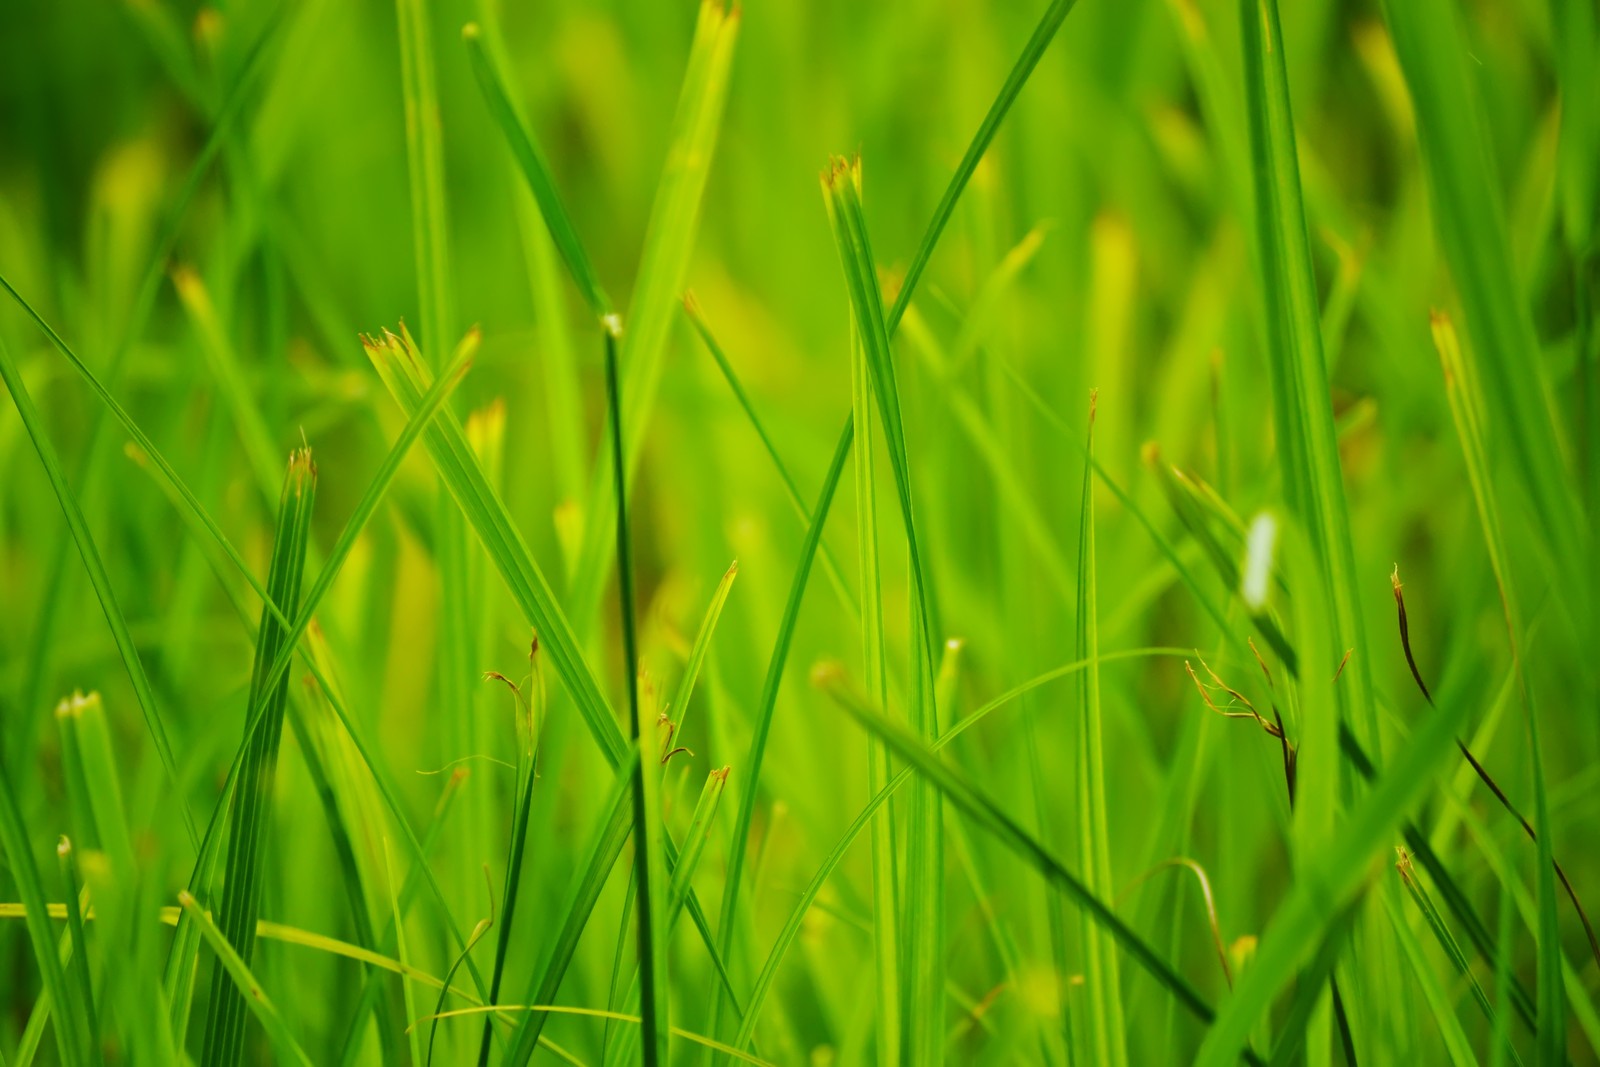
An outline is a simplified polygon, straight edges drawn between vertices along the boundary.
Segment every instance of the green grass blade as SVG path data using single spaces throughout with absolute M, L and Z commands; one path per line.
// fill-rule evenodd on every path
M 1099 640 L 1092 465 L 1085 463 L 1080 501 L 1076 657 L 1089 665 L 1078 678 L 1077 801 L 1079 865 L 1087 891 L 1103 900 L 1113 898 L 1115 887 L 1110 861 L 1110 841 L 1098 656 Z M 1126 1064 L 1125 1022 L 1117 958 L 1113 940 L 1085 913 L 1080 939 L 1085 959 L 1084 978 L 1088 1003 L 1086 1035 L 1092 1062 L 1109 1065 Z M 1091 393 L 1086 454 L 1092 456 L 1097 398 Z
M 671 324 L 684 285 L 707 181 L 718 141 L 741 17 L 737 4 L 730 10 L 723 0 L 702 0 L 678 101 L 666 159 L 650 213 L 619 359 L 626 375 L 620 387 L 624 437 L 628 445 L 623 468 L 630 478 L 637 467 L 648 421 L 655 402 Z M 605 462 L 596 464 L 583 545 L 575 575 L 573 615 L 584 626 L 592 616 L 608 571 L 607 545 L 614 495 L 606 485 Z
M 677 689 L 668 710 L 677 716 L 674 725 L 676 737 L 681 737 L 692 695 L 719 619 L 738 572 L 738 564 L 735 559 L 730 565 L 714 591 L 693 644 Z
M 661 889 L 664 879 L 660 816 L 660 759 L 642 759 L 635 771 L 633 798 L 636 903 L 643 1062 L 649 1067 L 669 1062 L 670 1015 L 665 910 Z M 638 689 L 639 662 L 636 636 L 631 536 L 627 518 L 627 485 L 616 332 L 608 329 L 605 336 L 607 395 L 613 469 L 615 536 L 624 668 L 633 744 L 650 753 L 640 742 L 644 727 Z
M 886 318 L 891 336 L 903 317 L 913 294 L 961 195 L 1018 96 L 1074 5 L 1075 0 L 1052 0 L 1041 17 L 967 147 L 940 200 L 908 267 L 898 295 Z
M 263 861 L 287 697 L 287 678 L 268 686 L 268 670 L 285 641 L 287 627 L 265 608 L 259 630 L 249 708 L 264 700 L 266 713 L 254 731 L 246 733 L 241 746 L 245 751 L 239 785 L 232 797 L 227 864 L 218 914 L 223 937 L 247 969 L 253 955 L 259 911 Z M 281 493 L 268 586 L 272 602 L 294 613 L 298 604 L 317 479 L 316 469 L 308 449 L 292 454 Z M 245 1006 L 234 968 L 224 959 L 214 973 L 202 1063 L 233 1064 L 243 1057 Z
M 1340 707 L 1368 748 L 1381 753 L 1366 641 L 1356 596 L 1355 564 L 1321 333 L 1321 319 L 1305 217 L 1277 0 L 1240 0 L 1254 185 L 1256 256 L 1264 291 L 1267 350 L 1272 371 L 1276 434 L 1284 486 L 1291 510 L 1306 530 L 1329 592 L 1334 641 L 1340 649 L 1354 649 L 1346 685 L 1340 688 Z
M 297 1043 L 283 1018 L 250 970 L 248 964 L 233 947 L 216 923 L 205 913 L 192 895 L 186 891 L 179 894 L 179 901 L 186 914 L 190 915 L 217 956 L 221 965 L 232 982 L 236 994 L 255 1014 L 271 1038 L 281 1060 L 310 1067 L 311 1061 Z
M 854 451 L 856 458 L 857 531 L 863 630 L 863 672 L 869 697 L 881 707 L 889 707 L 877 518 L 876 457 L 872 426 L 871 378 L 858 332 L 852 330 L 852 414 L 859 438 Z M 893 814 L 886 810 L 872 821 L 872 909 L 877 1007 L 876 1048 L 878 1063 L 884 1067 L 897 1067 L 902 1058 L 901 982 L 900 969 L 901 945 L 897 860 Z M 887 782 L 891 769 L 886 749 L 875 739 L 868 739 L 868 788 L 875 794 Z

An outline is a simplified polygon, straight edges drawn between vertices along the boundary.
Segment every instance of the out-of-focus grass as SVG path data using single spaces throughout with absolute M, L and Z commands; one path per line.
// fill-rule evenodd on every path
M 0 1064 L 222 1060 L 240 1023 L 245 1060 L 500 1062 L 1133 1062 L 1588 1062 L 1600 1057 L 1600 967 L 1552 860 L 1584 903 L 1596 892 L 1600 487 L 1597 21 L 1593 2 L 1201 0 L 914 5 L 254 0 L 213 8 L 185 0 L 13 1 L 0 20 L 0 751 Z M 278 463 L 308 443 L 318 457 L 316 512 L 280 526 Z M 304 606 L 267 580 L 297 521 L 307 521 Z M 1405 573 L 1411 653 L 1434 703 L 1417 690 L 1396 630 L 1389 572 Z M 615 314 L 618 393 L 608 405 L 601 317 Z M 249 756 L 288 718 L 275 776 Z M 1538 839 L 1458 755 L 1457 737 Z M 618 589 L 620 484 L 630 578 Z M 259 866 L 226 858 L 259 835 Z M 642 825 L 655 863 L 629 862 Z M 1177 864 L 1204 877 L 1142 879 Z

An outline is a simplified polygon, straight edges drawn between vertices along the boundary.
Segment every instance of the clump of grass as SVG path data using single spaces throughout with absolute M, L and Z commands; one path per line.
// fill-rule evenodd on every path
M 1308 10 L 1263 0 L 1095 8 L 1043 0 L 1030 12 L 663 4 L 603 12 L 563 0 L 532 10 L 239 2 L 186 24 L 167 7 L 24 13 L 0 63 L 9 152 L 0 181 L 0 382 L 0 929 L 0 1067 L 131 1062 L 449 1063 L 1565 1063 L 1600 1050 L 1586 894 L 1600 871 L 1587 844 L 1600 743 L 1593 578 L 1597 520 L 1596 19 L 1591 4 L 1456 10 L 1441 0 Z

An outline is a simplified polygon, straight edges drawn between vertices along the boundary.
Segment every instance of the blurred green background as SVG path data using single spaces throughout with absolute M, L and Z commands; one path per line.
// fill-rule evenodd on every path
M 106 382 L 264 576 L 282 456 L 305 439 L 320 468 L 314 543 L 328 548 L 404 421 L 368 364 L 357 335 L 420 320 L 396 11 L 382 2 L 8 0 L 0 14 L 0 269 Z M 1282 502 L 1250 233 L 1248 149 L 1236 6 L 1211 0 L 1083 0 L 1040 64 L 956 210 L 896 345 L 921 520 L 947 634 L 965 641 L 954 717 L 1070 659 L 1087 394 L 1098 388 L 1097 457 L 1189 565 L 1211 574 L 1145 460 L 1146 447 L 1209 483 L 1240 517 Z M 1411 103 L 1378 5 L 1307 0 L 1284 9 L 1287 60 L 1371 672 L 1382 696 L 1389 751 L 1424 712 L 1395 634 L 1390 567 L 1405 578 L 1416 658 L 1439 701 L 1474 701 L 1475 750 L 1524 812 L 1534 796 L 1500 608 L 1429 332 L 1430 308 L 1457 309 L 1430 206 Z M 686 279 L 809 503 L 850 397 L 849 308 L 817 181 L 831 153 L 861 153 L 872 242 L 892 293 L 957 162 L 1038 16 L 1037 4 L 757 2 L 743 9 L 727 102 Z M 605 286 L 627 306 L 697 16 L 691 2 L 437 2 L 426 4 L 436 55 L 456 334 L 478 323 L 484 345 L 451 405 L 462 416 L 504 404 L 496 483 L 559 597 L 572 576 L 561 528 L 584 520 L 603 415 L 602 353 L 570 284 L 541 278 L 536 214 L 470 73 L 459 30 L 470 19 L 498 28 L 507 72 Z M 632 498 L 645 669 L 670 693 L 713 587 L 733 559 L 740 568 L 675 762 L 676 826 L 706 770 L 740 762 L 804 527 L 748 420 L 685 317 L 675 315 Z M 1226 992 L 1193 882 L 1137 876 L 1179 853 L 1204 865 L 1227 942 L 1260 933 L 1290 879 L 1279 749 L 1252 726 L 1210 717 L 1176 657 L 1107 664 L 1103 675 L 1112 860 L 1124 915 L 1215 1000 Z M 9 301 L 0 332 L 46 416 L 162 704 L 191 802 L 207 814 L 239 737 L 253 649 L 194 536 L 111 424 L 91 449 L 100 403 Z M 441 601 L 433 469 L 418 449 L 318 615 L 350 708 L 379 745 L 421 832 L 447 775 L 473 737 L 508 759 L 513 739 L 504 692 L 470 682 L 472 730 L 448 722 L 440 647 L 460 636 L 469 671 L 524 672 L 528 630 L 470 537 L 466 635 L 452 634 Z M 161 768 L 29 437 L 8 404 L 0 408 L 0 726 L 5 762 L 41 856 L 65 826 L 53 705 L 74 688 L 104 695 L 140 850 L 170 904 L 191 862 Z M 1460 4 L 1490 159 L 1512 239 L 1517 297 L 1534 310 L 1542 368 L 1579 485 L 1594 463 L 1589 273 L 1564 232 L 1557 164 L 1560 122 L 1551 9 L 1537 0 Z M 754 938 L 734 963 L 750 975 L 820 859 L 868 797 L 862 735 L 805 681 L 817 659 L 860 657 L 860 626 L 823 572 L 813 574 L 763 770 Z M 1045 897 L 1022 863 L 976 831 L 950 847 L 946 924 L 953 1061 L 1027 1062 L 1048 1019 Z M 1600 726 L 1589 624 L 1560 605 L 1592 603 L 1594 560 L 1550 560 L 1518 496 L 1502 502 L 1537 641 L 1524 653 L 1542 693 L 1554 843 L 1580 893 L 1600 879 L 1593 838 Z M 870 858 L 855 849 L 810 916 L 757 1032 L 774 1062 L 858 1062 L 871 1041 Z M 1231 684 L 1260 688 L 1253 664 L 1226 649 L 1141 521 L 1103 486 L 1096 490 L 1101 649 L 1196 647 Z M 553 686 L 510 989 L 523 990 L 611 775 Z M 280 773 L 262 916 L 348 939 L 349 921 L 322 813 L 302 765 L 286 755 Z M 481 865 L 503 872 L 511 776 L 470 758 L 472 800 L 445 829 L 435 868 L 464 930 L 486 913 Z M 1052 738 L 1069 690 L 1052 686 L 994 717 L 950 750 L 950 760 L 1014 812 L 1031 812 L 1019 713 L 1041 717 L 1047 778 L 1066 780 L 1073 748 Z M 1470 812 L 1434 842 L 1492 924 L 1502 882 L 1476 842 L 1486 836 L 1531 887 L 1534 851 L 1481 785 L 1445 778 L 1423 827 Z M 352 963 L 264 941 L 257 969 L 317 1062 L 336 1057 L 350 1010 Z M 178 229 L 148 310 L 137 295 L 174 202 L 254 44 L 269 32 L 260 74 Z M 1141 972 L 1123 970 L 1135 1062 L 1180 1060 L 1200 1033 Z M 604 1002 L 627 876 L 618 870 L 562 995 L 571 1004 Z M 17 1043 L 40 988 L 20 922 L 0 923 L 0 1051 Z M 685 928 L 675 936 L 676 1012 L 698 1028 L 711 981 L 700 944 Z M 615 702 L 623 675 L 612 591 L 580 634 Z M 903 669 L 907 586 L 899 539 L 884 558 L 892 661 Z M 853 590 L 855 497 L 845 482 L 825 542 Z M 1438 1041 L 1422 1023 L 1371 1039 L 1383 1056 L 1431 1061 Z M 587 1061 L 599 1055 L 600 1023 L 558 1017 L 548 1032 Z M 436 925 L 417 917 L 411 953 L 435 974 L 451 960 Z M 1573 914 L 1562 928 L 1582 998 L 1600 983 Z M 991 938 L 998 926 L 1020 945 L 1034 982 L 1008 979 Z M 716 839 L 700 876 L 713 903 L 725 858 Z M 1514 956 L 1531 983 L 1532 934 Z

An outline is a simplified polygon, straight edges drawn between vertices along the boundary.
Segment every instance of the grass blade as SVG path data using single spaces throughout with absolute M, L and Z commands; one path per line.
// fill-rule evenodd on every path
M 635 876 L 643 1063 L 648 1067 L 669 1062 L 670 1015 L 669 1011 L 665 911 L 660 889 L 665 879 L 661 840 L 659 787 L 661 761 L 642 758 L 634 773 L 633 797 Z M 633 744 L 640 747 L 644 727 L 638 689 L 639 663 L 635 627 L 631 538 L 627 518 L 627 483 L 615 331 L 607 329 L 605 336 L 607 394 L 612 451 L 615 504 L 615 534 L 624 666 Z
M 232 946 L 216 923 L 205 913 L 192 895 L 185 891 L 179 894 L 180 905 L 196 924 L 216 954 L 222 969 L 232 982 L 236 996 L 249 1006 L 270 1036 L 281 1060 L 310 1067 L 311 1061 L 300 1047 L 265 991 L 250 971 L 248 964 Z
M 1087 891 L 1102 899 L 1112 899 L 1115 885 L 1111 869 L 1099 670 L 1099 645 L 1092 465 L 1085 463 L 1081 499 L 1077 590 L 1077 658 L 1089 665 L 1079 676 L 1079 721 L 1077 785 L 1079 864 Z M 1116 953 L 1113 940 L 1085 912 L 1080 938 L 1085 958 L 1085 981 L 1088 1003 L 1086 1032 L 1091 1062 L 1109 1065 L 1126 1064 L 1125 1026 Z M 1091 394 L 1085 455 L 1092 456 L 1097 396 Z
M 241 746 L 245 751 L 239 786 L 232 797 L 227 868 L 222 890 L 219 929 L 245 969 L 253 956 L 259 910 L 266 825 L 270 819 L 287 695 L 286 677 L 269 688 L 266 675 L 285 640 L 287 627 L 264 608 L 258 639 L 249 708 L 264 700 L 267 712 L 253 732 L 246 732 Z M 292 453 L 279 502 L 278 520 L 268 584 L 271 600 L 293 613 L 298 604 L 317 477 L 309 448 Z M 244 1050 L 244 1004 L 235 968 L 224 958 L 214 972 L 202 1063 L 229 1064 L 240 1062 Z

